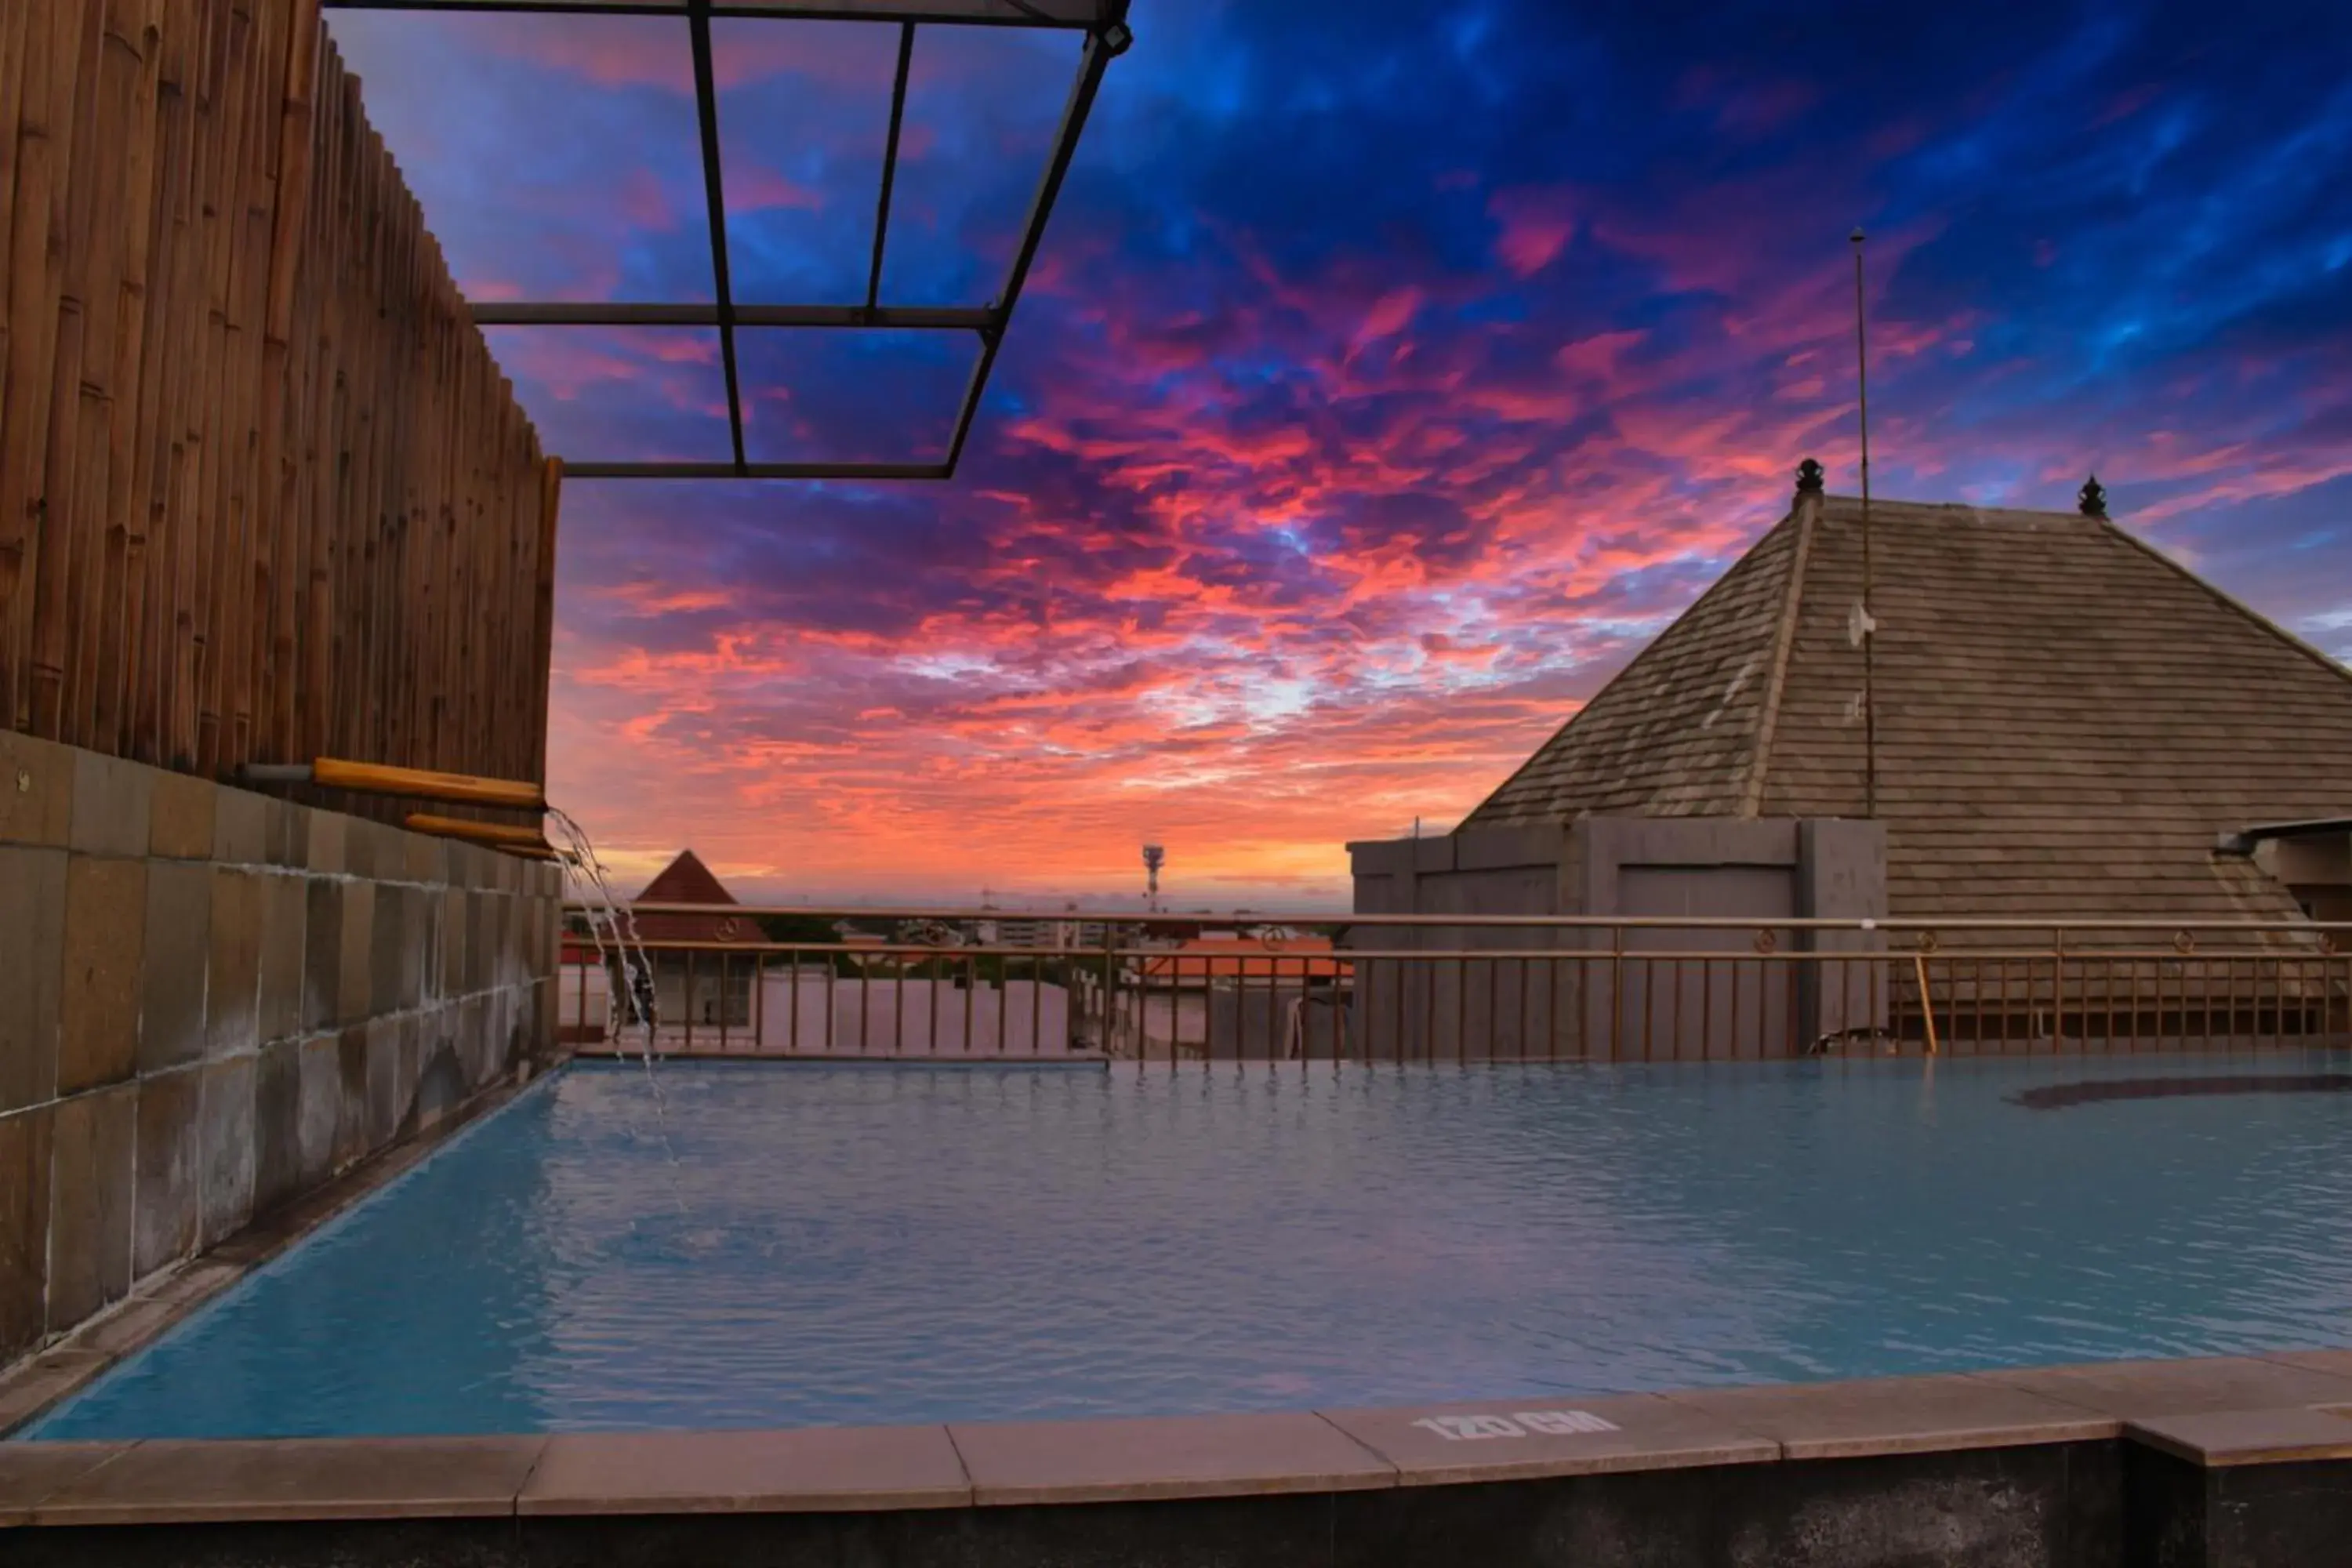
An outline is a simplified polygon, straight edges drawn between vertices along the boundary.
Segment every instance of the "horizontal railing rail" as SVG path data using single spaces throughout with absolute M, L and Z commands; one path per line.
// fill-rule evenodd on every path
M 796 1058 L 1427 1062 L 1753 1059 L 1829 1054 L 2195 1050 L 2352 1045 L 2352 924 L 2134 920 L 1916 921 L 1720 917 L 1174 914 L 639 904 L 619 913 L 635 978 L 620 984 L 613 916 L 575 906 L 558 1012 L 564 1037 L 582 1049 Z M 733 934 L 678 935 L 681 919 Z
M 1926 932 L 1978 931 L 2062 932 L 2084 931 L 2333 933 L 2340 940 L 2352 939 L 2352 922 L 2111 918 L 2087 914 L 2057 919 L 1960 918 L 1940 920 L 1885 918 L 1586 915 L 1582 914 L 1501 915 L 1440 912 L 1398 913 L 1288 913 L 1254 910 L 1192 912 L 1121 910 L 1034 914 L 996 910 L 932 906 L 836 907 L 641 902 L 626 906 L 626 913 L 892 921 L 980 922 L 1231 928 L 1276 926 L 1290 929 L 1377 926 L 1496 928 L 1820 930 Z M 567 905 L 571 913 L 585 914 L 592 906 Z

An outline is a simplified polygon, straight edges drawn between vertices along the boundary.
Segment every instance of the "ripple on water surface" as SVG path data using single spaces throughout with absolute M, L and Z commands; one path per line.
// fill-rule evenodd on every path
M 2352 1095 L 2074 1096 L 2061 1110 L 2015 1101 L 2026 1089 L 2159 1070 L 2145 1059 L 1529 1068 L 897 1069 L 664 1063 L 667 1148 L 643 1068 L 576 1066 L 533 1090 L 47 1418 L 37 1436 L 258 1436 L 782 1426 L 1261 1409 L 1916 1373 L 2035 1362 L 2224 1352 L 2352 1341 Z M 2244 1058 L 2165 1060 L 2167 1075 L 2260 1071 Z

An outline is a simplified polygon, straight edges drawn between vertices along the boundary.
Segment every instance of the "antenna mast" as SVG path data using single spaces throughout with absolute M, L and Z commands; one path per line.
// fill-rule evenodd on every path
M 1876 628 L 1873 612 L 1874 566 L 1866 385 L 1866 312 L 1864 277 L 1864 232 L 1857 226 L 1851 235 L 1854 260 L 1858 405 L 1861 449 L 1860 467 L 1862 511 L 1863 584 L 1858 626 L 1864 659 L 1863 701 L 1865 750 L 1865 819 L 1875 819 L 1874 633 Z

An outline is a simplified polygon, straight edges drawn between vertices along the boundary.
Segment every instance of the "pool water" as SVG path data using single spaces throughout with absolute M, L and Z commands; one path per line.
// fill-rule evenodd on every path
M 2070 1360 L 2226 1352 L 2352 1342 L 2352 1095 L 2322 1092 L 2058 1098 L 2059 1110 L 2016 1103 L 2024 1090 L 2095 1080 L 2334 1069 L 2331 1058 L 2128 1058 L 1468 1068 L 909 1068 L 709 1063 L 571 1067 L 515 1101 L 49 1415 L 30 1435 L 47 1438 L 450 1433 L 824 1425 L 1291 1408 L 1919 1373 Z

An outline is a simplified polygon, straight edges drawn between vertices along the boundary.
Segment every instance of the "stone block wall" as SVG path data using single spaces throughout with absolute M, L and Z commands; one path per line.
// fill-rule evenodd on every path
M 426 1126 L 552 1044 L 561 889 L 555 868 L 0 731 L 0 1362 L 30 1350 L 122 1298 L 137 1279 L 213 1245 L 368 1155 Z

